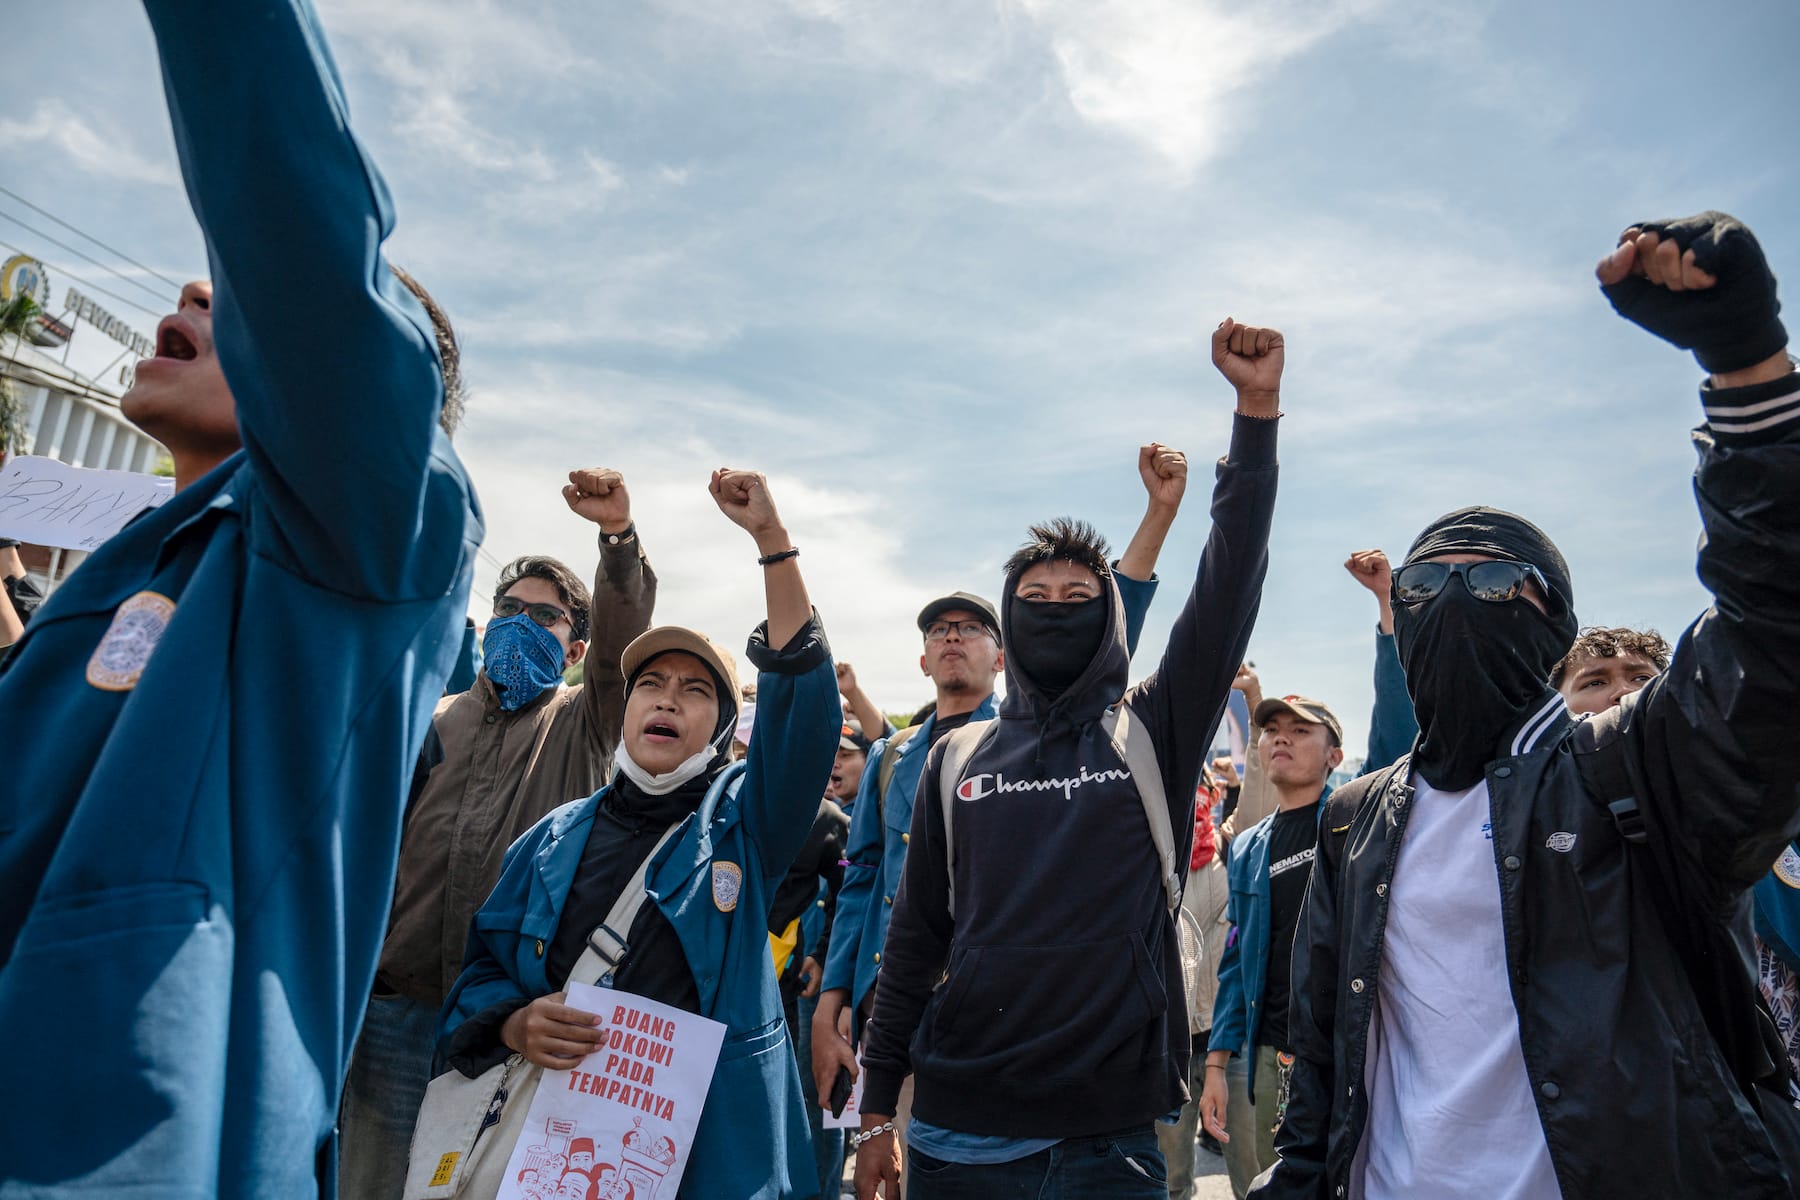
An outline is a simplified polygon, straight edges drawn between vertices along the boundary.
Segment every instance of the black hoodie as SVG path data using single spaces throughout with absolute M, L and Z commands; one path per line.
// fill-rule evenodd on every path
M 938 787 L 944 744 L 934 747 L 921 776 L 904 872 L 887 936 L 863 1058 L 868 1075 L 863 1111 L 893 1114 L 904 1076 L 915 1075 L 914 1116 L 933 1125 L 968 1133 L 1016 1137 L 1076 1137 L 1147 1125 L 1185 1102 L 1189 1044 L 1178 946 L 1140 798 L 1125 765 L 1098 724 L 1108 707 L 1124 698 L 1154 739 L 1180 858 L 1185 863 L 1194 825 L 1193 793 L 1259 607 L 1276 486 L 1275 422 L 1237 417 L 1229 456 L 1218 465 L 1211 533 L 1191 592 L 1155 674 L 1128 691 L 1129 658 L 1117 588 L 1106 587 L 1112 631 L 1078 680 L 1053 703 L 1019 668 L 1010 643 L 1016 579 L 1007 579 L 1002 600 L 1009 683 L 996 730 L 962 771 L 975 798 L 959 802 L 955 818 L 955 915 L 949 913 L 944 824 Z

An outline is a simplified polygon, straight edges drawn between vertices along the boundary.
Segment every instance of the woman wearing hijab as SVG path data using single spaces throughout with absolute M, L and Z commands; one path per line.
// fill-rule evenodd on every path
M 769 897 L 808 833 L 837 745 L 842 713 L 828 644 L 808 599 L 793 548 L 760 474 L 722 469 L 712 476 L 710 491 L 724 514 L 755 537 L 766 584 L 768 618 L 750 637 L 747 655 L 759 667 L 757 716 L 742 766 L 730 754 L 740 695 L 733 656 L 703 634 L 676 626 L 651 629 L 628 646 L 621 661 L 628 692 L 616 776 L 595 794 L 551 812 L 509 850 L 501 879 L 473 922 L 467 959 L 440 1021 L 440 1052 L 450 1066 L 473 1078 L 513 1053 L 550 1071 L 571 1068 L 608 1036 L 602 1017 L 564 1005 L 564 983 L 648 854 L 647 901 L 613 952 L 606 985 L 719 1021 L 729 1027 L 680 1188 L 680 1197 L 810 1197 L 818 1195 L 799 1081 L 787 1040 L 764 923 Z M 711 820 L 696 819 L 704 800 Z

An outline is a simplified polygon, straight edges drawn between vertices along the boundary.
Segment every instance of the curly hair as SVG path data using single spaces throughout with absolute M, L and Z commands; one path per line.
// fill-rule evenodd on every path
M 1582 630 L 1568 652 L 1552 669 L 1550 683 L 1552 687 L 1560 689 L 1569 671 L 1580 660 L 1588 658 L 1611 658 L 1629 655 L 1640 657 L 1652 663 L 1659 672 L 1667 668 L 1672 652 L 1667 640 L 1654 629 L 1636 630 L 1624 627 L 1589 627 Z
M 1030 526 L 1027 540 L 1009 557 L 1005 565 L 1005 576 L 1011 580 L 1035 564 L 1052 561 L 1068 561 L 1087 568 L 1103 580 L 1111 577 L 1110 548 L 1105 538 L 1088 522 L 1066 517 L 1059 517 L 1050 521 Z
M 559 560 L 546 556 L 526 556 L 513 560 L 504 567 L 495 586 L 494 598 L 497 603 L 515 583 L 527 578 L 541 579 L 551 584 L 569 610 L 574 639 L 585 642 L 589 634 L 591 595 L 587 585 L 567 566 Z

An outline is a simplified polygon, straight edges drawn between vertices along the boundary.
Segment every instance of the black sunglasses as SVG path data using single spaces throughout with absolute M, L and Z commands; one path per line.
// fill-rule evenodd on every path
M 1402 604 L 1418 604 L 1432 599 L 1440 594 L 1452 576 L 1460 575 L 1467 590 L 1477 599 L 1497 603 L 1511 601 L 1521 595 L 1527 580 L 1534 580 L 1547 599 L 1550 593 L 1542 574 L 1531 564 L 1505 560 L 1491 560 L 1475 563 L 1422 562 L 1403 567 L 1393 575 L 1392 594 L 1395 601 Z
M 494 603 L 493 616 L 497 618 L 510 618 L 522 612 L 527 613 L 532 621 L 547 629 L 552 628 L 560 621 L 568 618 L 568 614 L 563 610 L 553 605 L 542 603 L 528 604 L 514 597 L 501 595 Z

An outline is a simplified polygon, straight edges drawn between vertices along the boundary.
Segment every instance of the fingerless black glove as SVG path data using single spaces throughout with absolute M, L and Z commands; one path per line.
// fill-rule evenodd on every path
M 1602 289 L 1618 314 L 1678 347 L 1692 351 L 1702 367 L 1713 374 L 1743 369 L 1772 357 L 1787 345 L 1787 335 L 1780 320 L 1776 281 L 1752 232 L 1739 221 L 1725 213 L 1710 211 L 1686 218 L 1638 223 L 1637 228 L 1675 242 L 1683 253 L 1692 248 L 1697 266 L 1718 280 L 1709 290 L 1673 292 L 1634 275 Z

